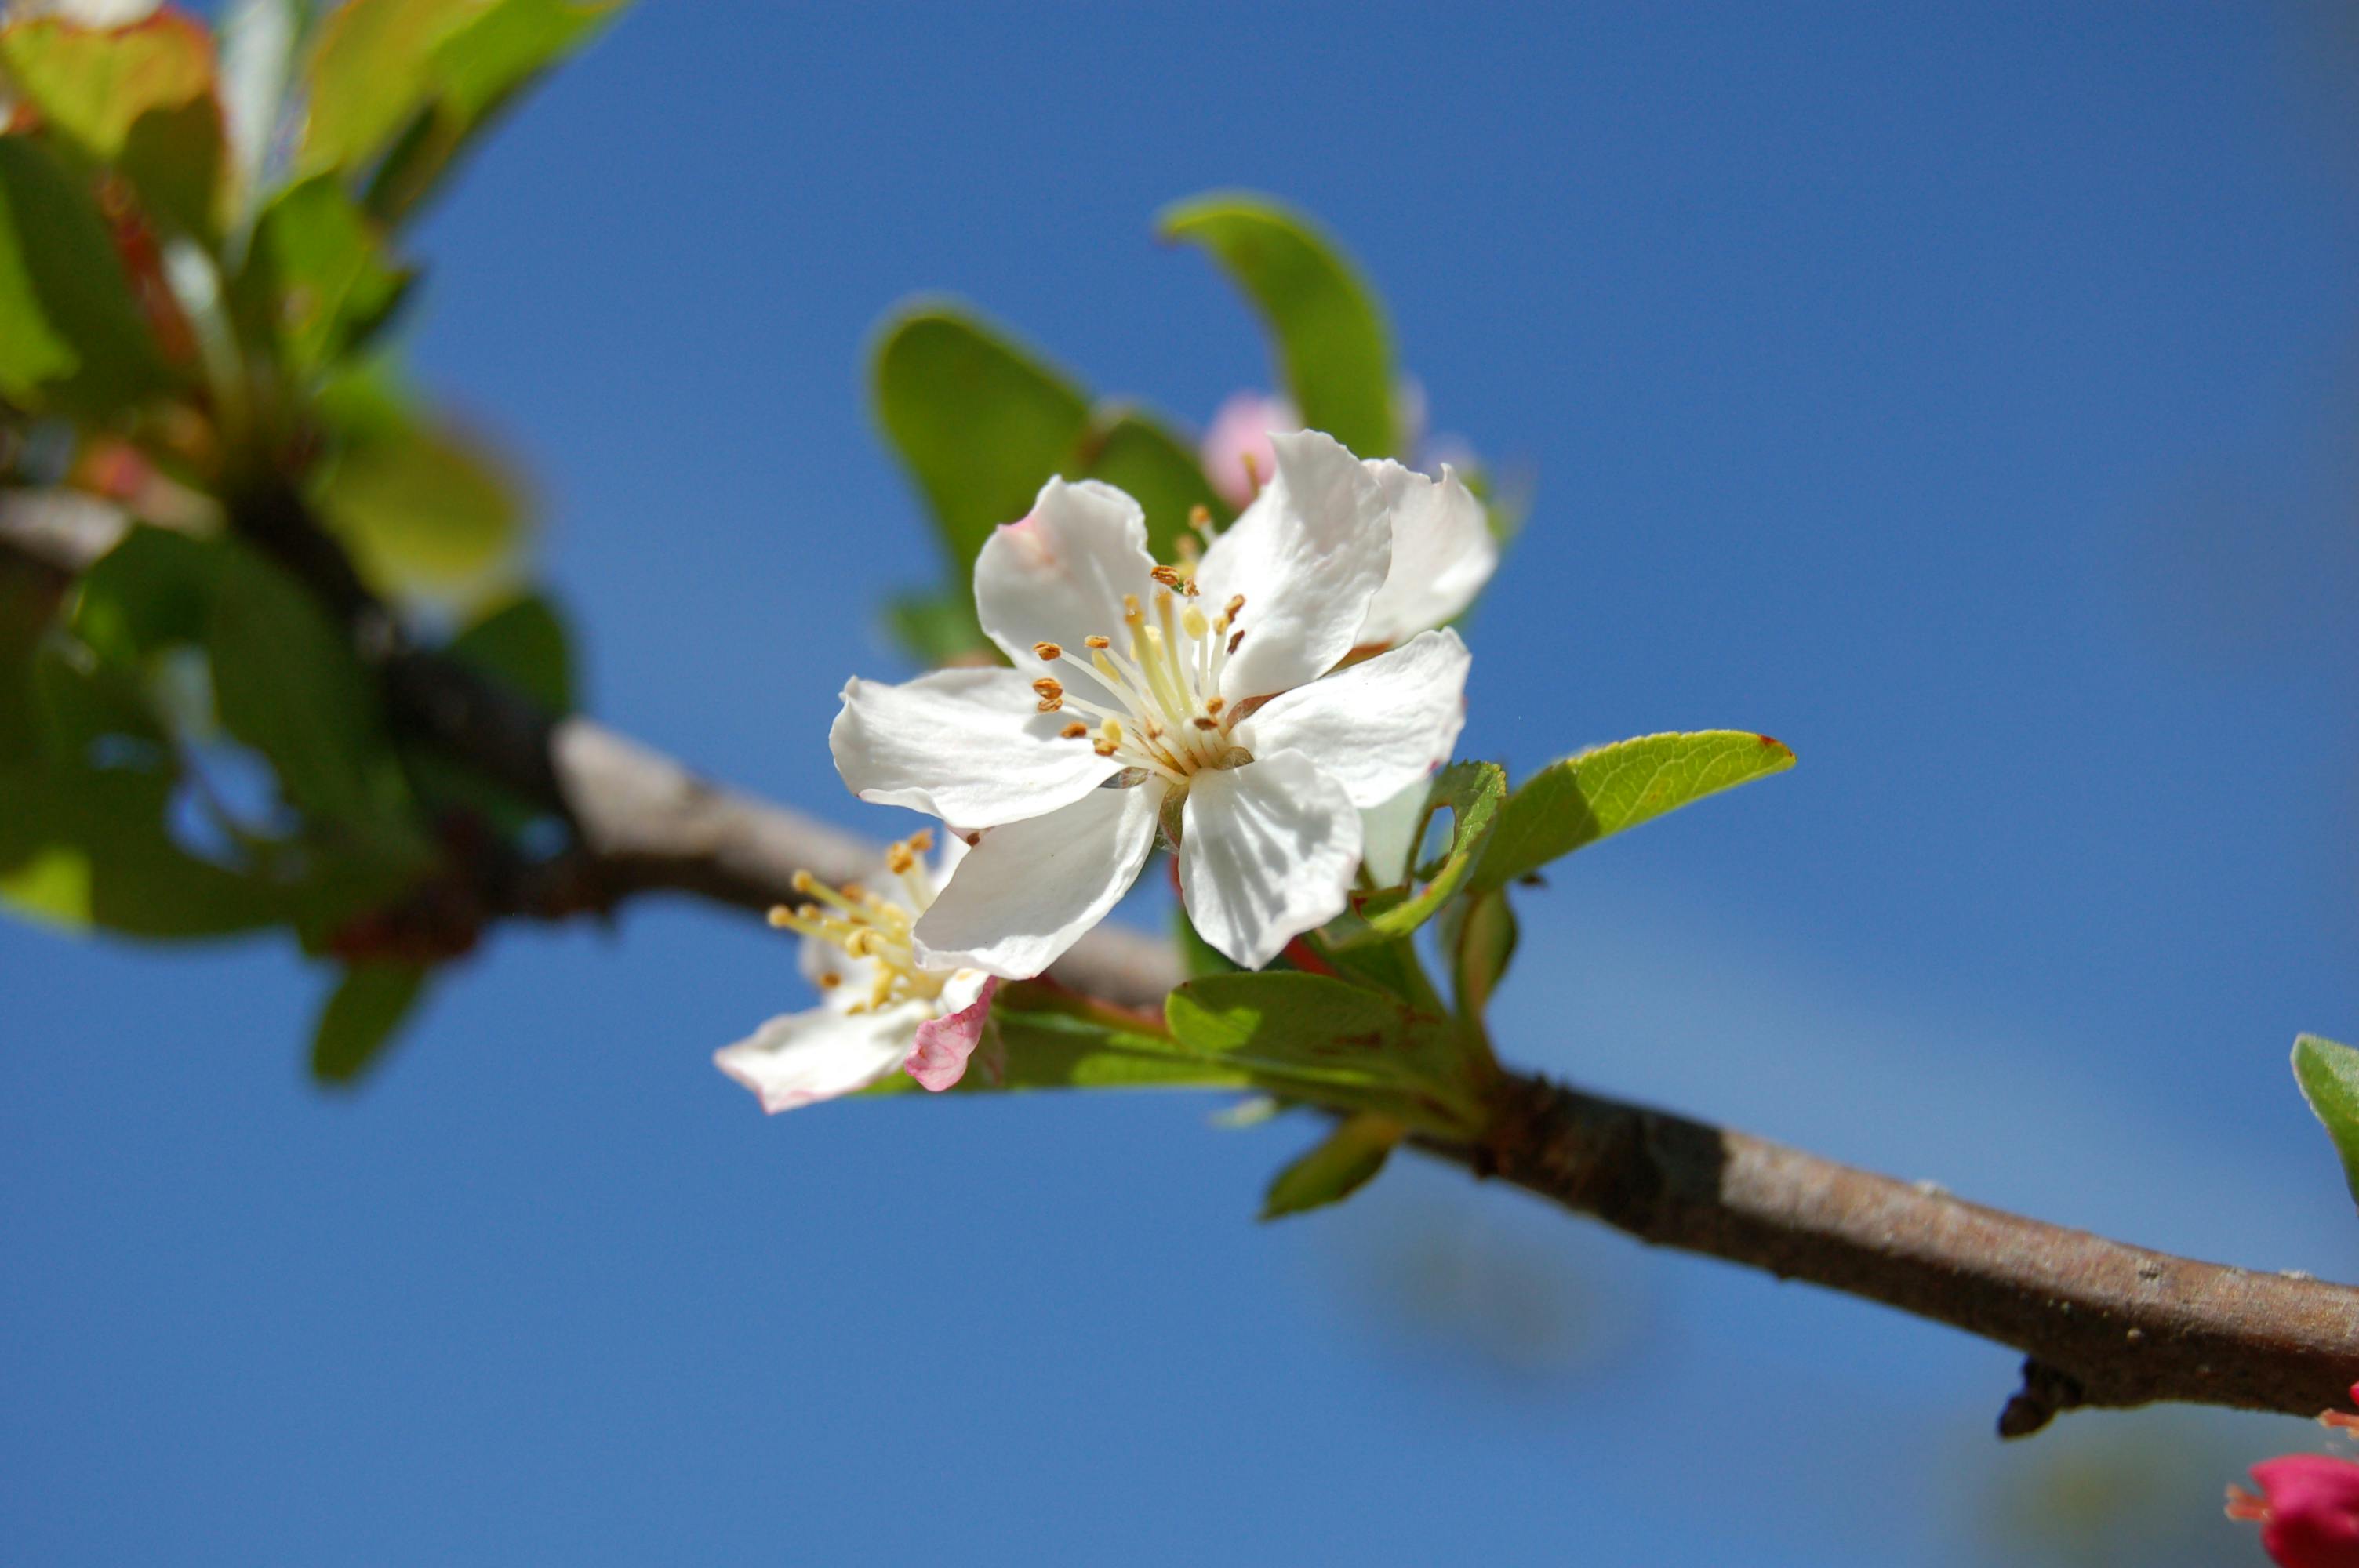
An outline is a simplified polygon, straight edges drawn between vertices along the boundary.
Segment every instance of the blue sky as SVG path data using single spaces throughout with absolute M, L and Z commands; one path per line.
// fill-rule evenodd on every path
M 1106 392 L 1143 396 L 1193 422 L 1269 371 L 1249 319 L 1201 257 L 1150 243 L 1155 210 L 1212 185 L 1268 189 L 1320 212 L 1364 258 L 1440 427 L 1537 476 L 1532 524 L 1477 621 L 1467 752 L 1527 768 L 1586 743 L 1662 729 L 1745 725 L 1793 743 L 1799 769 L 1581 856 L 1533 901 L 1497 1030 L 1511 1058 L 2055 1218 L 2208 1257 L 2353 1276 L 2359 1228 L 2283 1064 L 2298 1029 L 2359 1037 L 2359 371 L 2353 38 L 2331 8 L 2142 7 L 938 8 L 646 5 L 515 121 L 419 236 L 432 267 L 414 334 L 419 373 L 522 453 L 547 499 L 549 568 L 582 623 L 596 712 L 735 783 L 882 834 L 832 777 L 820 740 L 846 673 L 898 674 L 875 608 L 937 569 L 913 501 L 865 420 L 860 364 L 875 319 L 913 290 L 965 296 Z M 2295 1422 L 2155 1415 L 2077 1418 L 2027 1446 L 1987 1441 L 2014 1358 L 1940 1328 L 1624 1241 L 1447 1173 L 1404 1164 L 1343 1212 L 1256 1227 L 1258 1187 L 1310 1130 L 1212 1130 L 1197 1096 L 1058 1098 L 827 1108 L 766 1121 L 706 1054 L 801 996 L 788 950 L 751 923 L 686 905 L 642 906 L 615 928 L 503 933 L 363 1095 L 326 1099 L 301 1080 L 299 1041 L 321 983 L 280 946 L 149 952 L 0 926 L 1 1549 L 31 1562 L 1256 1561 L 1886 1563 L 2258 1562 L 2213 1504 L 2242 1463 L 2315 1437 Z M 2074 1552 L 2007 1520 L 2082 1517 L 2111 1497 L 2163 1533 Z

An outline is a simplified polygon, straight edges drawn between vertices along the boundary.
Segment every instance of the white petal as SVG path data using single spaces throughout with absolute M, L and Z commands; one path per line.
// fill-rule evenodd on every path
M 1276 956 L 1292 938 L 1343 912 L 1362 853 L 1361 820 L 1342 787 L 1299 752 L 1277 752 L 1238 768 L 1196 773 L 1186 802 L 1180 862 L 1182 898 L 1192 924 L 1210 944 L 1238 964 L 1256 969 Z
M 1015 979 L 1038 975 L 1110 911 L 1135 881 L 1153 844 L 1162 786 L 1152 782 L 1132 787 L 1097 790 L 1048 816 L 998 827 L 984 833 L 911 933 L 919 959 L 931 968 L 964 967 Z
M 1150 592 L 1154 561 L 1147 549 L 1145 517 L 1137 503 L 1118 489 L 1093 480 L 1072 484 L 1052 477 L 1041 491 L 1031 514 L 1017 523 L 1001 525 L 984 544 L 974 564 L 974 588 L 980 625 L 1028 678 L 1044 668 L 1032 648 L 1043 640 L 1078 650 L 1089 634 L 1118 636 L 1123 629 L 1123 595 Z
M 1277 471 L 1259 497 L 1208 549 L 1197 578 L 1204 604 L 1216 607 L 1243 593 L 1243 641 L 1222 672 L 1221 694 L 1233 702 L 1302 686 L 1328 671 L 1355 645 L 1369 603 L 1387 575 L 1391 549 L 1389 523 L 1377 481 L 1343 446 L 1321 433 L 1274 437 Z
M 1445 463 L 1439 482 L 1387 459 L 1369 462 L 1393 518 L 1393 553 L 1389 574 L 1373 600 L 1359 636 L 1362 644 L 1392 644 L 1447 622 L 1469 606 L 1496 568 L 1498 553 L 1482 504 Z
M 1375 806 L 1360 808 L 1363 831 L 1363 862 L 1375 884 L 1379 888 L 1397 886 L 1406 881 L 1430 785 L 1429 780 L 1421 778 Z
M 1356 807 L 1375 807 L 1448 761 L 1464 719 L 1463 689 L 1472 657 L 1453 630 L 1421 633 L 1408 643 L 1272 699 L 1236 727 L 1234 740 L 1258 758 L 1270 752 L 1299 750 L 1343 787 Z
M 842 710 L 830 730 L 830 749 L 845 784 L 864 801 L 913 807 L 961 827 L 979 827 L 1048 813 L 1090 792 L 1113 771 L 1084 739 L 1060 739 L 1059 731 L 1073 716 L 1061 712 L 1039 713 L 1027 678 L 1016 670 L 954 668 L 896 686 L 853 678 L 843 687 Z
M 918 1025 L 932 1014 L 929 1006 L 914 1002 L 854 1015 L 823 1008 L 771 1019 L 749 1038 L 716 1052 L 713 1059 L 722 1071 L 756 1094 L 766 1111 L 774 1113 L 860 1090 L 897 1071 L 913 1050 Z

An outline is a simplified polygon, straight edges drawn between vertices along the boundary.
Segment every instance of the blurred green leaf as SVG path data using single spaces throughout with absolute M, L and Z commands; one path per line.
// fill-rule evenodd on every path
M 1450 938 L 1450 949 L 1454 955 L 1454 992 L 1459 1018 L 1470 1024 L 1479 1023 L 1498 984 L 1509 967 L 1517 943 L 1517 925 L 1504 888 L 1471 897 L 1461 905 Z
M 1326 431 L 1364 459 L 1393 454 L 1401 438 L 1392 404 L 1393 373 L 1389 336 L 1375 296 L 1337 245 L 1310 219 L 1264 196 L 1244 192 L 1216 192 L 1168 208 L 1157 224 L 1162 238 L 1202 245 L 1260 310 L 1274 338 L 1284 382 L 1307 427 Z
M 125 410 L 172 385 L 91 190 L 66 171 L 38 138 L 0 135 L 0 395 L 31 412 L 56 411 L 98 420 L 117 420 Z
M 138 937 L 176 938 L 224 935 L 266 926 L 287 917 L 287 895 L 272 884 L 196 858 L 172 840 L 166 818 L 174 780 L 165 773 L 90 767 L 67 759 L 0 767 L 0 900 L 29 917 L 71 930 L 106 929 Z
M 2304 1034 L 2298 1038 L 2292 1052 L 2293 1069 L 2299 1087 L 2313 1113 L 2326 1130 L 2336 1149 L 2354 1198 L 2359 1201 L 2359 1051 L 2315 1035 Z
M 1341 1202 L 1375 1177 L 1408 1129 L 1382 1113 L 1364 1112 L 1347 1118 L 1317 1145 L 1282 1170 L 1268 1187 L 1260 1217 L 1265 1221 Z
M 566 625 L 552 604 L 541 595 L 528 595 L 510 601 L 474 622 L 451 641 L 446 651 L 449 655 L 498 678 L 552 715 L 567 714 L 577 707 L 573 661 Z
M 415 823 L 412 802 L 383 727 L 378 693 L 343 635 L 305 589 L 274 565 L 242 550 L 226 558 L 208 642 L 220 718 L 226 730 L 269 759 L 288 800 L 325 825 L 342 830 L 340 843 L 349 856 L 408 871 L 424 868 L 431 851 Z
M 913 593 L 895 597 L 886 607 L 886 623 L 895 639 L 916 661 L 930 666 L 979 658 L 996 663 L 997 654 L 981 631 L 971 590 L 962 584 L 957 589 L 930 593 Z
M 41 728 L 34 685 L 33 659 L 56 611 L 57 595 L 38 571 L 0 555 L 0 766 L 34 762 L 42 749 Z
M 1216 523 L 1226 523 L 1234 514 L 1207 481 L 1196 454 L 1152 416 L 1140 409 L 1118 406 L 1102 412 L 1092 436 L 1087 476 L 1114 485 L 1138 500 L 1147 516 L 1149 551 L 1160 562 L 1179 560 L 1178 540 L 1191 534 L 1188 518 L 1194 508 L 1202 506 Z
M 1721 730 L 1655 735 L 1607 745 L 1549 765 L 1519 785 L 1500 813 L 1489 846 L 1470 885 L 1477 892 L 1497 889 L 1575 849 L 1735 784 L 1783 771 L 1794 765 L 1795 753 L 1772 737 L 1742 731 Z
M 933 514 L 956 575 L 962 579 L 994 527 L 1027 515 L 1042 483 L 1074 462 L 1089 427 L 1089 405 L 1071 381 L 995 330 L 954 306 L 920 306 L 898 316 L 885 331 L 875 356 L 873 376 L 877 418 Z
M 381 157 L 365 199 L 370 211 L 389 221 L 407 215 L 429 192 L 469 142 L 549 68 L 582 45 L 618 11 L 618 4 L 570 4 L 565 0 L 351 0 L 329 17 L 306 64 L 311 110 L 298 151 L 298 171 L 356 173 Z
M 78 581 L 67 622 L 75 637 L 101 660 L 125 671 L 138 670 L 158 653 L 175 643 L 201 644 L 208 634 L 223 565 L 231 551 L 223 544 L 147 525 L 136 525 Z
M 1420 844 L 1433 814 L 1446 808 L 1451 813 L 1451 838 L 1439 866 L 1413 868 L 1412 878 L 1425 877 L 1426 886 L 1386 891 L 1357 902 L 1354 914 L 1337 924 L 1331 933 L 1332 945 L 1344 948 L 1406 936 L 1423 926 L 1467 881 L 1482 853 L 1506 795 L 1505 773 L 1495 763 L 1465 761 L 1450 766 L 1436 777 L 1413 844 Z
M 348 380 L 328 403 L 344 442 L 314 496 L 324 520 L 353 553 L 365 579 L 386 589 L 467 600 L 495 589 L 512 575 L 530 534 L 530 510 L 519 481 L 486 446 L 459 431 L 428 426 L 386 392 L 358 392 Z
M 1240 972 L 1241 967 L 1205 941 L 1189 918 L 1184 906 L 1174 901 L 1172 924 L 1174 939 L 1180 949 L 1183 967 L 1190 978 Z
M 329 998 L 315 1026 L 310 1067 L 314 1078 L 326 1085 L 352 1085 L 381 1060 L 383 1053 L 421 997 L 429 975 L 415 964 L 369 963 L 348 968 Z
M 380 227 L 362 212 L 336 178 L 323 175 L 291 185 L 272 199 L 258 219 L 237 288 L 248 319 L 277 342 L 282 361 L 298 377 L 310 375 L 369 340 L 400 304 L 413 276 L 388 254 Z
M 224 144 L 211 37 L 200 21 L 166 8 L 129 27 L 98 28 L 45 16 L 0 27 L 0 61 L 43 121 L 91 157 L 125 173 L 151 213 L 201 236 L 218 232 Z

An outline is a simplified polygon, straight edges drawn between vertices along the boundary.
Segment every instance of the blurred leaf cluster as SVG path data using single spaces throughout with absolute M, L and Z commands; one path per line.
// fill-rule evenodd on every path
M 548 810 L 415 745 L 386 715 L 385 663 L 422 635 L 553 710 L 571 701 L 571 657 L 561 619 L 525 578 L 533 507 L 508 463 L 428 402 L 403 374 L 388 337 L 419 281 L 402 235 L 492 124 L 542 75 L 604 26 L 614 5 L 557 0 L 356 0 L 325 10 L 297 0 L 232 0 L 218 29 L 168 5 L 130 20 L 66 3 L 0 26 L 0 509 L 13 524 L 64 529 L 112 546 L 94 568 L 63 584 L 22 557 L 0 553 L 0 900 L 43 922 L 152 938 L 217 936 L 280 926 L 342 971 L 319 1027 L 313 1066 L 324 1079 L 345 1080 L 365 1068 L 444 962 L 469 950 L 490 913 L 481 870 L 535 853 Z

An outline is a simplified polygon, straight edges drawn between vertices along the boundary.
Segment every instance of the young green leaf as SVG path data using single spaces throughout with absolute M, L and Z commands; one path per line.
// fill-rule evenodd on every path
M 1178 541 L 1190 534 L 1189 516 L 1200 505 L 1218 523 L 1226 523 L 1233 514 L 1205 476 L 1196 455 L 1156 418 L 1139 409 L 1117 406 L 1102 412 L 1089 440 L 1088 476 L 1114 485 L 1138 500 L 1147 517 L 1149 550 L 1159 562 L 1179 560 Z
M 2355 1199 L 2359 1199 L 2359 1051 L 2315 1035 L 2304 1034 L 2298 1038 L 2291 1055 L 2296 1080 L 2311 1110 L 2326 1130 L 2343 1163 L 2347 1184 Z
M 1479 1023 L 1496 988 L 1510 964 L 1517 941 L 1517 926 L 1505 890 L 1495 890 L 1471 898 L 1461 904 L 1447 945 L 1454 956 L 1454 992 L 1459 1018 L 1469 1024 Z
M 873 379 L 877 418 L 930 508 L 956 574 L 963 578 L 994 527 L 1026 516 L 1045 481 L 1073 467 L 1090 423 L 1087 401 L 1069 379 L 975 318 L 953 306 L 920 306 L 905 311 L 886 330 L 875 355 Z
M 277 342 L 283 362 L 299 377 L 312 375 L 366 341 L 388 319 L 406 294 L 412 274 L 391 259 L 377 224 L 364 216 L 337 179 L 321 175 L 292 185 L 270 200 L 259 218 L 235 292 L 249 319 Z
M 69 174 L 38 137 L 0 135 L 0 395 L 26 409 L 110 420 L 170 386 L 174 379 L 159 354 L 88 183 Z
M 223 936 L 267 926 L 286 917 L 288 904 L 282 889 L 189 854 L 171 837 L 167 817 L 174 781 L 170 773 L 82 766 L 68 759 L 0 766 L 0 901 L 30 918 L 76 932 L 100 928 L 146 939 Z
M 351 1086 L 380 1062 L 386 1049 L 420 999 L 429 975 L 424 968 L 409 964 L 367 963 L 348 968 L 329 998 L 315 1027 L 310 1065 L 313 1077 L 323 1085 Z
M 486 445 L 458 430 L 406 423 L 367 430 L 349 441 L 318 491 L 317 501 L 325 521 L 350 546 L 368 580 L 393 589 L 469 602 L 498 589 L 510 580 L 532 534 L 532 510 L 520 481 Z
M 1268 1220 L 1341 1202 L 1375 1177 L 1408 1129 L 1382 1113 L 1364 1112 L 1347 1118 L 1317 1145 L 1282 1170 L 1268 1187 L 1260 1218 Z
M 1220 191 L 1168 208 L 1157 223 L 1160 237 L 1201 245 L 1211 254 L 1259 309 L 1274 338 L 1284 381 L 1307 427 L 1327 432 L 1364 459 L 1393 454 L 1401 437 L 1392 405 L 1392 361 L 1389 335 L 1375 297 L 1336 244 L 1306 216 L 1253 193 Z
M 1724 730 L 1655 735 L 1607 745 L 1551 764 L 1527 780 L 1506 801 L 1470 887 L 1478 893 L 1499 888 L 1575 849 L 1723 789 L 1792 767 L 1795 753 L 1770 736 Z
M 500 679 L 553 716 L 567 713 L 577 706 L 573 665 L 566 626 L 553 605 L 541 595 L 527 595 L 507 602 L 459 633 L 445 649 L 450 656 Z
M 985 1093 L 1057 1088 L 1238 1088 L 1251 1086 L 1251 1076 L 1236 1065 L 1189 1050 L 1158 1031 L 1125 1026 L 1116 1020 L 1045 1006 L 1029 1007 L 1027 1000 L 1051 1003 L 1057 999 L 1025 994 L 1027 989 L 1010 986 L 994 1007 L 990 1030 L 953 1093 Z M 862 1094 L 871 1096 L 898 1094 L 917 1089 L 914 1079 L 897 1072 Z
M 1451 842 L 1438 868 L 1412 868 L 1412 876 L 1430 871 L 1425 886 L 1389 890 L 1359 903 L 1355 922 L 1333 933 L 1333 945 L 1344 948 L 1408 936 L 1431 919 L 1466 882 L 1482 853 L 1506 795 L 1505 774 L 1497 765 L 1481 761 L 1454 763 L 1435 778 L 1423 821 L 1446 807 L 1453 822 Z M 1421 823 L 1416 838 L 1422 839 L 1425 829 Z
M 337 830 L 353 855 L 398 868 L 423 867 L 431 853 L 414 822 L 413 806 L 383 728 L 378 693 L 345 638 L 299 584 L 262 557 L 241 551 L 226 559 L 208 641 L 219 717 L 229 732 L 269 759 L 288 801 Z
M 0 27 L 0 61 L 42 122 L 91 157 L 123 172 L 152 214 L 200 236 L 217 232 L 221 216 L 224 152 L 222 116 L 214 91 L 213 50 L 208 31 L 191 16 L 167 8 L 126 27 L 100 28 L 52 17 L 31 18 Z

